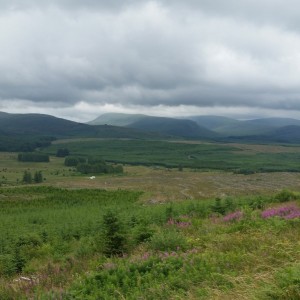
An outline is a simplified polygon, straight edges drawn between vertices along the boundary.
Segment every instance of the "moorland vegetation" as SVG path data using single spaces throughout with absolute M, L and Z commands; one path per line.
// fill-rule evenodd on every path
M 261 139 L 274 142 L 273 136 L 241 139 L 243 143 L 227 143 L 240 138 L 212 140 L 184 140 L 179 136 L 166 139 L 165 135 L 106 125 L 92 126 L 41 115 L 16 115 L 2 114 L 0 124 L 9 129 L 0 132 L 0 150 L 14 151 L 0 154 L 0 299 L 257 299 L 300 299 L 300 243 L 300 205 L 299 166 L 300 148 L 295 144 L 267 145 L 248 143 Z M 232 120 L 209 118 L 209 123 L 220 131 L 239 123 Z M 155 119 L 156 126 L 164 128 L 166 135 L 176 120 Z M 285 127 L 276 133 L 288 132 L 291 140 L 298 128 Z M 142 121 L 144 129 L 152 126 L 148 119 Z M 194 122 L 182 122 L 197 131 Z M 255 122 L 272 125 L 274 120 Z M 251 122 L 244 122 L 244 127 L 252 126 Z M 282 120 L 282 124 L 289 124 L 290 120 Z M 203 122 L 202 118 L 196 118 L 195 122 Z M 282 189 L 286 184 L 290 189 Z
M 0 293 L 1 299 L 55 298 L 70 299 L 174 299 L 227 299 L 299 299 L 299 226 L 300 217 L 299 195 L 288 191 L 283 191 L 273 196 L 259 196 L 205 200 L 190 200 L 156 205 L 140 202 L 141 192 L 93 190 L 92 189 L 70 190 L 47 187 L 24 187 L 13 189 L 1 189 L 1 231 L 0 265 L 1 283 Z

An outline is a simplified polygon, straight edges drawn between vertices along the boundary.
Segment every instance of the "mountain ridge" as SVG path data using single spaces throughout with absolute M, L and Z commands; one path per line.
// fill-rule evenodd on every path
M 112 125 L 121 124 L 128 128 L 132 128 L 148 132 L 158 132 L 162 134 L 169 135 L 177 136 L 185 138 L 214 138 L 218 137 L 218 134 L 210 130 L 199 125 L 193 120 L 185 119 L 152 116 L 140 114 L 130 114 L 112 113 L 108 113 L 100 116 L 87 124 L 108 124 Z
M 163 117 L 156 117 L 139 114 L 134 115 L 118 114 L 113 113 L 106 115 L 105 125 L 91 125 L 84 123 L 76 122 L 45 114 L 11 114 L 0 111 L 0 151 L 11 150 L 17 151 L 24 148 L 25 150 L 42 146 L 58 138 L 86 138 L 90 137 L 103 138 L 155 139 L 183 139 L 202 140 L 214 142 L 233 142 L 282 143 L 293 144 L 300 143 L 300 120 L 288 118 L 271 118 L 247 120 L 243 121 L 224 117 L 212 116 L 192 116 L 194 120 Z M 231 126 L 238 129 L 227 132 L 227 134 L 213 131 L 207 128 L 215 128 L 216 131 L 222 127 Z M 121 117 L 123 124 L 128 124 L 125 126 L 114 126 L 109 124 L 109 117 L 114 117 L 114 122 L 118 122 L 118 117 Z M 203 126 L 197 125 L 196 118 Z

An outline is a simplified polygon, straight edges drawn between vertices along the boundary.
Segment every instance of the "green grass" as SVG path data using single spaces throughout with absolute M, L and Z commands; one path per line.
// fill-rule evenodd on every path
M 285 186 L 299 191 L 299 175 L 290 173 L 254 174 L 247 176 L 225 172 L 201 172 L 201 168 L 240 172 L 249 170 L 258 171 L 298 171 L 299 148 L 295 147 L 247 145 L 229 145 L 202 143 L 124 140 L 79 140 L 71 142 L 59 141 L 44 151 L 54 155 L 59 147 L 69 148 L 72 155 L 101 156 L 106 160 L 149 165 L 159 164 L 177 168 L 170 170 L 162 168 L 125 166 L 125 173 L 120 176 L 99 176 L 92 180 L 63 165 L 64 159 L 51 156 L 49 163 L 27 163 L 17 162 L 16 153 L 2 153 L 0 157 L 0 266 L 0 299 L 207 299 L 299 299 L 300 218 L 290 220 L 278 217 L 267 219 L 261 217 L 262 210 L 292 203 L 299 206 L 299 194 L 286 191 L 271 196 L 269 191 L 277 191 Z M 25 170 L 33 172 L 41 170 L 46 178 L 43 184 L 25 186 L 20 181 Z M 237 212 L 236 219 L 225 221 L 222 214 Z M 178 170 L 179 163 L 185 167 L 183 171 Z M 215 200 L 213 196 L 221 196 L 220 200 Z
M 199 218 L 190 218 L 192 224 L 189 228 L 179 230 L 189 244 L 189 248 L 162 252 L 152 250 L 152 243 L 141 253 L 133 258 L 121 258 L 110 259 L 102 262 L 100 269 L 93 272 L 73 284 L 65 294 L 66 299 L 98 298 L 103 299 L 233 299 L 299 299 L 299 281 L 297 275 L 299 271 L 299 266 L 296 262 L 300 259 L 300 247 L 297 241 L 300 237 L 299 226 L 299 220 L 287 221 L 277 219 L 265 221 L 255 214 L 249 214 L 244 220 L 228 224 L 221 222 L 213 223 L 210 219 L 205 219 L 200 222 Z
M 140 201 L 141 192 L 94 190 L 96 189 L 69 190 L 45 187 L 0 188 L 0 299 L 26 299 L 30 298 L 45 299 L 54 298 L 73 299 L 258 299 L 297 299 L 297 294 L 300 252 L 300 228 L 299 219 L 288 220 L 277 217 L 266 219 L 261 218 L 261 211 L 271 206 L 286 205 L 288 200 L 299 204 L 298 195 L 286 191 L 273 197 L 255 197 L 233 198 L 219 201 L 211 200 L 193 200 L 153 205 L 146 205 Z M 240 219 L 225 221 L 218 211 L 227 214 L 239 210 L 243 215 Z M 113 256 L 109 255 L 108 249 L 117 249 L 121 255 Z M 122 245 L 117 241 L 114 237 L 122 237 Z M 28 281 L 20 278 L 26 276 Z
M 294 147 L 290 152 L 280 152 L 274 153 L 267 150 L 259 153 L 244 151 L 237 146 L 228 144 L 206 143 L 198 144 L 178 142 L 158 141 L 120 140 L 115 140 L 83 141 L 63 141 L 63 146 L 69 149 L 72 155 L 79 155 L 86 156 L 88 155 L 99 156 L 108 161 L 133 164 L 138 165 L 160 165 L 168 167 L 177 167 L 180 165 L 191 168 L 209 170 L 219 170 L 243 172 L 247 173 L 247 171 L 260 172 L 290 171 L 299 172 L 300 168 L 297 163 L 300 157 L 300 151 L 298 147 Z M 58 148 L 62 146 L 59 141 L 44 150 L 45 153 L 55 154 Z
M 0 153 L 0 186 L 5 187 L 24 186 L 22 179 L 25 171 L 29 171 L 33 176 L 36 171 L 41 171 L 44 178 L 44 183 L 38 185 L 43 185 L 64 188 L 84 188 L 116 190 L 120 188 L 126 190 L 140 190 L 144 191 L 143 198 L 144 201 L 154 203 L 169 201 L 188 199 L 203 199 L 228 196 L 263 195 L 271 194 L 285 188 L 300 192 L 299 173 L 260 173 L 252 174 L 248 176 L 221 171 L 204 171 L 186 168 L 181 171 L 176 168 L 171 169 L 162 167 L 153 167 L 124 165 L 124 174 L 115 174 L 97 175 L 95 180 L 90 180 L 88 176 L 79 173 L 72 167 L 68 167 L 64 166 L 64 158 L 58 158 L 51 155 L 49 163 L 17 162 L 17 153 Z M 277 149 L 272 148 L 272 152 L 283 151 L 296 151 L 297 149 L 293 148 L 277 147 Z M 262 152 L 271 149 L 260 146 Z M 252 151 L 258 152 L 257 145 Z M 245 149 L 244 152 L 249 151 Z

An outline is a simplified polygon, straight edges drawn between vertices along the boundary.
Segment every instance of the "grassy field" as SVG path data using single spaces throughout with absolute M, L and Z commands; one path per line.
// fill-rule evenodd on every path
M 140 192 L 110 191 L 90 189 L 68 190 L 44 186 L 38 187 L 1 188 L 0 207 L 0 299 L 187 299 L 299 299 L 300 220 L 299 195 L 284 191 L 274 196 L 228 198 L 221 200 L 190 200 L 161 204 L 145 204 L 140 198 Z
M 27 170 L 33 173 L 37 170 L 41 170 L 45 179 L 43 185 L 61 188 L 85 188 L 115 190 L 119 189 L 137 191 L 144 191 L 142 198 L 145 202 L 152 202 L 179 201 L 185 199 L 204 199 L 218 197 L 252 195 L 269 195 L 286 188 L 296 191 L 300 191 L 300 174 L 295 172 L 283 172 L 257 173 L 249 175 L 235 174 L 231 172 L 217 171 L 203 171 L 186 168 L 181 171 L 175 168 L 136 166 L 124 165 L 124 174 L 120 175 L 99 175 L 92 181 L 88 175 L 83 175 L 75 171 L 75 168 L 65 167 L 63 158 L 58 158 L 54 156 L 50 157 L 50 163 L 40 163 L 18 162 L 16 153 L 0 153 L 0 182 L 3 187 L 21 186 L 23 173 Z
M 119 155 L 133 161 L 134 165 L 124 164 L 124 174 L 114 175 L 97 175 L 94 180 L 77 172 L 73 167 L 64 167 L 64 158 L 58 158 L 52 155 L 49 163 L 17 162 L 17 153 L 0 153 L 0 299 L 245 299 L 299 299 L 300 253 L 300 174 L 296 172 L 284 172 L 284 161 L 296 170 L 300 153 L 298 147 L 235 144 L 227 145 L 190 142 L 152 142 L 143 146 L 139 141 L 127 141 L 90 140 L 85 143 L 79 140 L 71 141 L 58 141 L 46 152 L 55 153 L 57 148 L 68 147 L 74 155 L 109 155 L 113 158 Z M 259 172 L 247 175 L 240 174 L 230 167 L 217 169 L 207 167 L 203 169 L 192 166 L 178 169 L 179 158 L 186 157 L 194 161 L 203 156 L 209 159 L 223 160 L 229 167 L 234 160 L 238 169 L 242 167 L 242 157 L 252 167 L 265 166 L 272 162 L 273 171 L 278 168 L 281 172 Z M 22 179 L 24 172 L 42 171 L 45 180 L 40 184 L 23 184 Z M 136 165 L 137 153 L 143 163 L 155 162 L 152 166 Z M 163 166 L 156 164 L 159 159 L 164 159 Z M 262 157 L 269 157 L 264 166 Z

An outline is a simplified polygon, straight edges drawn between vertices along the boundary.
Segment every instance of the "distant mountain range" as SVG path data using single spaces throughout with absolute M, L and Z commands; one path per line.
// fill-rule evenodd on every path
M 100 116 L 88 124 L 105 124 L 123 126 L 129 128 L 133 128 L 149 132 L 158 132 L 188 138 L 208 138 L 216 140 L 244 141 L 273 142 L 300 143 L 300 120 L 289 118 L 268 118 L 248 120 L 240 120 L 218 116 L 189 116 L 184 119 L 174 118 L 156 117 L 139 114 L 130 114 L 108 113 Z
M 300 120 L 285 118 L 270 118 L 250 120 L 243 121 L 230 118 L 215 116 L 193 116 L 182 119 L 178 118 L 157 117 L 139 114 L 117 114 L 113 113 L 101 115 L 96 119 L 86 124 L 71 121 L 44 114 L 12 114 L 0 112 L 0 151 L 11 151 L 28 150 L 45 145 L 55 138 L 88 137 L 111 138 L 150 139 L 194 139 L 211 141 L 230 142 L 285 143 L 300 143 Z
M 104 124 L 116 126 L 122 126 L 139 130 L 146 132 L 160 133 L 160 134 L 185 138 L 215 138 L 219 136 L 219 134 L 198 124 L 193 120 L 151 116 L 138 114 L 132 114 L 108 113 L 103 115 L 88 123 L 94 125 L 104 125 Z
M 207 128 L 225 136 L 240 136 L 257 135 L 268 134 L 276 129 L 287 126 L 295 125 L 296 126 L 300 126 L 300 120 L 288 118 L 268 118 L 248 120 L 238 120 L 230 118 L 215 116 L 193 116 L 187 118 L 193 120 L 199 125 Z

